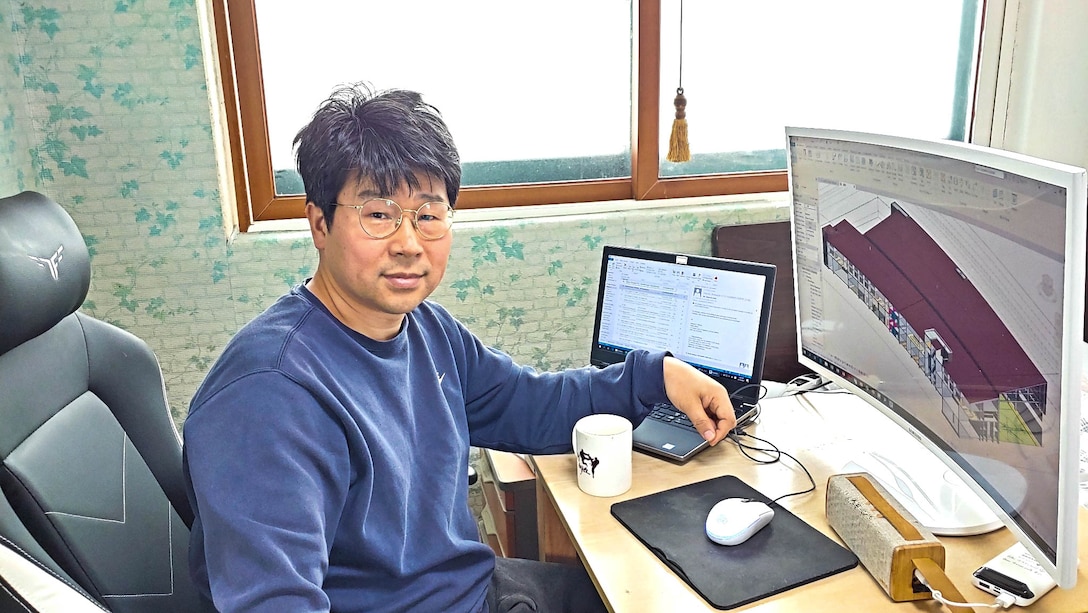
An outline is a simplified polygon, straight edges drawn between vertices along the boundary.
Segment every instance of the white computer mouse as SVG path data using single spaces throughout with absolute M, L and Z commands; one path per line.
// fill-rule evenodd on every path
M 753 535 L 770 523 L 774 515 L 774 510 L 765 503 L 745 498 L 728 498 L 717 502 L 708 514 L 705 529 L 708 538 L 717 544 L 732 546 L 745 542 Z

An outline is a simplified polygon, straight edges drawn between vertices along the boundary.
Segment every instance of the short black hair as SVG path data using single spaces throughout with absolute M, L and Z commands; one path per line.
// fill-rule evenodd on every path
M 350 177 L 357 173 L 359 178 L 368 180 L 384 194 L 391 194 L 404 183 L 412 190 L 421 189 L 415 173 L 429 174 L 443 180 L 451 207 L 456 204 L 461 178 L 460 157 L 449 130 L 436 107 L 422 101 L 421 93 L 398 89 L 377 91 L 363 82 L 337 88 L 319 107 L 308 124 L 299 131 L 293 140 L 298 170 L 302 178 L 307 200 L 321 208 L 329 225 L 333 222 L 336 198 Z

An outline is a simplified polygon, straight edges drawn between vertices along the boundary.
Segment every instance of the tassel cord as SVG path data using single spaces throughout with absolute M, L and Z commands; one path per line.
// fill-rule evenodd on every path
M 680 0 L 680 13 L 679 58 L 678 85 L 676 95 L 674 99 L 675 115 L 670 136 L 669 147 L 666 160 L 674 163 L 690 161 L 691 157 L 688 139 L 688 133 L 686 117 L 686 100 L 682 83 L 683 51 L 683 0 Z

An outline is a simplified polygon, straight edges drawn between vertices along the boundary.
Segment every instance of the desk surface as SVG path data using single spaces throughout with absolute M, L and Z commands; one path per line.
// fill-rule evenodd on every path
M 609 514 L 613 503 L 732 473 L 771 498 L 808 488 L 808 477 L 787 458 L 776 464 L 760 465 L 748 459 L 727 440 L 681 466 L 634 452 L 632 489 L 613 498 L 594 498 L 578 490 L 573 455 L 535 456 L 536 473 L 549 499 L 537 503 L 554 505 L 570 539 L 610 609 L 615 612 L 678 611 L 715 610 L 683 582 Z M 801 460 L 812 474 L 818 488 L 811 493 L 783 499 L 780 504 L 838 542 L 842 542 L 828 524 L 823 510 L 827 477 L 838 472 L 854 453 L 885 436 L 908 436 L 876 412 L 854 404 L 855 397 L 823 394 L 802 401 L 795 397 L 763 400 L 763 416 L 750 433 L 768 440 Z M 765 599 L 733 611 L 786 612 L 842 611 L 846 602 L 851 610 L 879 611 L 949 611 L 934 600 L 894 603 L 861 565 L 853 569 Z M 942 537 L 947 552 L 946 572 L 964 597 L 975 602 L 991 603 L 993 598 L 970 583 L 970 572 L 1013 543 L 1013 536 L 1007 529 L 975 537 Z M 1054 589 L 1029 609 L 1034 612 L 1067 612 L 1088 610 L 1088 564 L 1081 565 L 1076 590 Z M 1080 560 L 1088 560 L 1088 511 L 1080 508 Z

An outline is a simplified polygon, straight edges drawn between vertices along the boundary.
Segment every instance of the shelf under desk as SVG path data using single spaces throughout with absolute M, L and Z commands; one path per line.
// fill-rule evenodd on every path
M 538 535 L 535 484 L 535 476 L 530 467 L 522 457 L 512 453 L 484 449 L 484 456 L 488 464 L 490 479 L 485 479 L 484 488 L 488 509 L 495 523 L 500 548 L 503 556 L 535 559 L 539 556 L 537 540 Z
M 680 466 L 640 453 L 633 453 L 633 487 L 623 495 L 601 499 L 582 493 L 577 486 L 573 455 L 535 456 L 540 558 L 555 561 L 582 560 L 612 612 L 716 611 L 609 514 L 613 503 L 732 473 L 770 498 L 808 488 L 808 478 L 788 457 L 776 464 L 759 465 L 743 456 L 733 443 L 726 441 Z M 783 499 L 780 504 L 841 544 L 823 513 L 827 478 L 839 471 L 858 449 L 858 441 L 902 434 L 891 422 L 852 396 L 842 395 L 840 401 L 826 396 L 815 407 L 793 397 L 765 400 L 759 423 L 749 433 L 768 440 L 801 460 L 816 480 L 815 492 Z M 732 611 L 789 612 L 887 611 L 949 611 L 935 600 L 894 603 L 861 565 L 854 569 L 772 596 Z M 1005 528 L 977 537 L 942 537 L 947 553 L 946 572 L 965 597 L 976 602 L 993 602 L 993 597 L 971 586 L 970 572 L 1013 543 L 1013 535 Z M 1068 612 L 1088 609 L 1088 562 L 1081 565 L 1075 590 L 1054 589 L 1031 607 L 1031 612 Z M 1088 511 L 1080 508 L 1080 560 L 1088 561 Z

